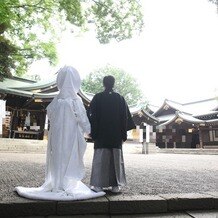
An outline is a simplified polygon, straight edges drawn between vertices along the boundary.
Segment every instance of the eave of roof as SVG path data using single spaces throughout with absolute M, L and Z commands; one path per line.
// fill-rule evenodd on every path
M 35 83 L 32 81 L 19 79 L 5 78 L 4 81 L 0 81 L 0 87 L 3 88 L 12 88 L 17 86 L 22 87 L 28 85 L 26 84 L 32 85 Z
M 162 110 L 166 110 L 163 108 L 167 106 L 170 108 L 175 109 L 173 110 L 178 111 L 192 115 L 191 114 L 191 113 L 184 108 L 182 104 L 172 101 L 171 101 L 167 99 L 165 99 L 163 104 L 162 105 L 157 111 L 152 114 L 153 116 L 157 116 L 157 114 L 161 112 Z
M 205 121 L 195 118 L 193 116 L 178 112 L 177 112 L 171 119 L 159 125 L 160 126 L 165 126 L 170 124 L 171 123 L 172 123 L 179 118 L 184 122 L 184 121 L 192 124 L 203 124 Z
M 14 86 L 9 88 L 11 88 L 21 90 L 29 91 L 39 89 L 50 88 L 48 87 L 54 88 L 52 87 L 56 86 L 56 77 L 54 78 L 49 80 L 45 80 L 32 84 L 24 86 Z
M 47 99 L 51 99 L 55 97 L 59 92 L 54 92 L 50 93 L 32 93 L 32 96 L 35 98 Z
M 31 98 L 33 94 L 32 92 L 27 91 L 19 90 L 8 88 L 0 88 L 0 92 L 6 94 L 12 94 L 25 97 L 29 97 Z
M 186 110 L 191 112 L 193 114 L 206 114 L 210 112 L 211 111 L 215 111 L 218 106 L 218 99 L 216 98 L 209 98 L 211 99 L 206 99 L 198 101 L 182 104 L 185 109 L 186 107 Z
M 214 115 L 218 114 L 218 111 L 210 111 L 206 113 L 197 114 L 193 114 L 194 117 L 198 117 L 207 116 Z
M 205 123 L 208 124 L 213 124 L 217 123 L 218 125 L 218 119 L 214 119 L 210 120 L 206 120 Z
M 148 117 L 156 123 L 159 123 L 159 119 L 155 117 L 147 111 L 144 109 L 143 108 L 140 104 L 136 104 L 134 105 L 130 105 L 129 108 L 130 112 L 133 116 L 136 115 L 134 116 L 138 115 L 141 116 Z
M 159 123 L 159 119 L 155 117 L 148 112 L 142 109 L 143 110 L 141 110 L 143 115 L 148 117 L 154 121 L 155 123 Z
M 165 122 L 171 119 L 176 115 L 174 114 L 169 114 L 167 115 L 163 115 L 158 117 L 158 120 L 161 122 Z
M 218 111 L 218 105 L 212 109 L 214 111 Z
M 79 96 L 85 100 L 89 105 L 91 101 L 93 97 L 94 96 L 87 95 L 80 89 L 78 95 L 79 93 Z

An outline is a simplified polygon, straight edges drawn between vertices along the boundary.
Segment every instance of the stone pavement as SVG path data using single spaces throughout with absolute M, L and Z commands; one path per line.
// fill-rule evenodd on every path
M 110 217 L 114 218 L 123 217 L 197 217 L 218 218 L 218 155 L 202 155 L 180 154 L 159 154 L 145 155 L 141 154 L 141 145 L 133 144 L 126 144 L 124 147 L 124 157 L 128 184 L 123 190 L 123 194 L 113 195 L 110 193 L 101 198 L 89 200 L 69 202 L 39 201 L 30 200 L 22 198 L 13 192 L 14 187 L 19 185 L 24 186 L 33 187 L 41 185 L 44 179 L 45 159 L 44 151 L 40 153 L 16 153 L 0 152 L 0 218 L 9 217 L 47 217 L 51 218 L 66 217 Z M 93 153 L 93 144 L 88 144 L 87 150 L 84 159 L 86 167 L 86 176 L 83 182 L 89 184 L 91 165 Z

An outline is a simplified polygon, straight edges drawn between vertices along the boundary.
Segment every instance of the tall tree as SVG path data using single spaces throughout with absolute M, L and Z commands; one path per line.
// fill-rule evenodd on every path
M 56 64 L 57 58 L 55 44 L 59 38 L 59 33 L 64 30 L 69 23 L 77 27 L 83 31 L 87 30 L 90 22 L 95 24 L 96 30 L 96 36 L 101 43 L 108 43 L 112 39 L 119 41 L 126 39 L 131 38 L 133 34 L 138 33 L 142 30 L 143 24 L 141 6 L 138 0 L 52 0 L 0 0 L 0 80 L 14 72 L 19 75 L 25 72 L 31 62 L 44 58 L 48 58 L 51 64 Z
M 209 1 L 215 4 L 216 4 L 217 8 L 217 14 L 218 12 L 218 0 L 207 0 Z
M 208 0 L 211 2 L 215 4 L 218 4 L 218 0 Z
M 102 81 L 104 76 L 111 75 L 115 77 L 115 85 L 114 89 L 119 93 L 125 97 L 125 99 L 129 105 L 132 105 L 144 101 L 143 95 L 135 78 L 128 73 L 123 70 L 110 65 L 107 65 L 107 66 L 100 68 L 97 69 L 92 72 L 85 77 L 82 82 L 82 89 L 83 91 L 95 94 L 104 90 Z

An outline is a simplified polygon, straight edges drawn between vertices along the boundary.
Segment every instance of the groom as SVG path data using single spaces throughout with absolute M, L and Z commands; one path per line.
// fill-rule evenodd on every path
M 115 82 L 115 78 L 111 75 L 103 77 L 103 83 L 105 90 L 99 93 L 94 96 L 90 104 L 89 112 L 88 113 L 91 125 L 91 136 L 94 141 L 94 154 L 92 167 L 91 178 L 90 184 L 92 189 L 97 192 L 101 191 L 105 188 L 110 190 L 116 193 L 121 192 L 121 187 L 126 185 L 126 180 L 125 171 L 122 148 L 122 144 L 126 141 L 127 137 L 127 131 L 136 127 L 133 122 L 126 102 L 123 96 L 113 90 Z

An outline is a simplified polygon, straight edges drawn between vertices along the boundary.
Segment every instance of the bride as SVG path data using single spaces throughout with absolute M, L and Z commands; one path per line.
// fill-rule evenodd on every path
M 88 120 L 84 106 L 81 99 L 77 94 L 79 91 L 81 84 L 80 76 L 76 69 L 70 66 L 65 66 L 58 71 L 57 82 L 57 86 L 59 90 L 59 93 L 47 107 L 47 113 L 50 124 L 48 139 L 46 162 L 46 172 L 45 181 L 42 186 L 33 188 L 22 187 L 20 186 L 15 188 L 15 191 L 21 196 L 32 199 L 53 200 L 79 200 L 93 198 L 103 196 L 105 192 L 94 192 L 81 181 L 83 179 L 85 172 L 83 158 L 86 148 L 86 142 L 84 138 L 84 133 L 89 134 L 90 132 L 90 124 Z

